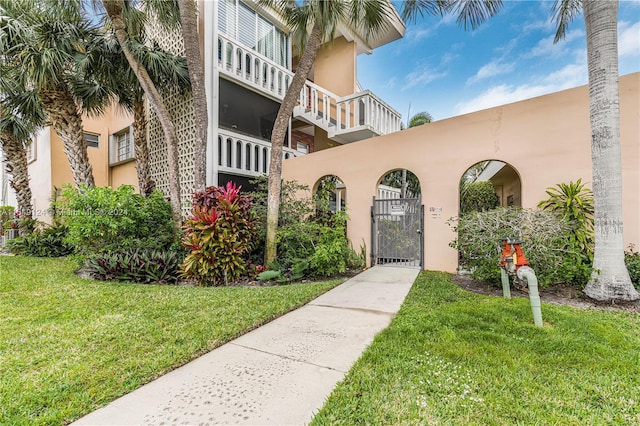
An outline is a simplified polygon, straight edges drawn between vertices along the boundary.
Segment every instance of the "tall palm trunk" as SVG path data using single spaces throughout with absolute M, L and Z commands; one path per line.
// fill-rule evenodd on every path
M 134 115 L 133 128 L 133 133 L 134 147 L 136 159 L 136 168 L 140 194 L 147 194 L 150 187 L 149 156 L 149 152 L 146 137 L 146 129 L 147 123 L 143 99 L 133 101 L 133 111 Z
M 208 119 L 207 104 L 204 82 L 204 76 L 203 61 L 200 49 L 196 4 L 194 0 L 178 0 L 182 34 L 184 43 L 185 53 L 191 85 L 194 108 L 195 120 L 194 175 L 194 187 L 196 191 L 205 189 L 206 184 L 206 155 Z
M 624 262 L 624 252 L 622 206 L 622 175 L 619 115 L 617 27 L 618 1 L 587 0 L 583 2 L 583 7 L 587 39 L 590 116 L 592 136 L 592 161 L 595 216 L 595 233 L 594 274 L 584 290 L 589 297 L 599 300 L 634 300 L 640 298 L 640 294 L 634 289 Z
M 152 107 L 157 115 L 161 125 L 167 145 L 167 158 L 169 178 L 169 194 L 171 201 L 173 217 L 176 227 L 181 227 L 181 206 L 178 151 L 178 141 L 175 128 L 161 96 L 150 77 L 145 67 L 133 55 L 129 47 L 129 38 L 124 20 L 122 16 L 122 0 L 103 0 L 104 7 L 112 23 L 115 35 L 128 62 L 139 81 Z
M 274 125 L 271 140 L 271 146 L 270 165 L 268 179 L 268 201 L 265 258 L 265 266 L 275 260 L 277 253 L 277 244 L 276 237 L 279 214 L 279 207 L 281 188 L 281 181 L 283 154 L 283 145 L 291 115 L 322 43 L 323 36 L 321 27 L 315 22 L 290 86 L 286 93 L 279 110 Z
M 89 160 L 86 143 L 84 139 L 82 121 L 73 97 L 65 87 L 59 87 L 51 89 L 43 89 L 38 91 L 48 117 L 51 122 L 53 127 L 63 142 L 63 148 L 71 169 L 73 179 L 76 186 L 85 185 L 89 187 L 95 186 L 92 170 L 92 166 Z
M 11 175 L 10 185 L 16 194 L 17 206 L 21 218 L 33 218 L 32 193 L 30 188 L 27 161 L 27 153 L 22 142 L 13 136 L 8 130 L 4 130 L 0 136 L 1 145 L 6 163 L 7 170 Z

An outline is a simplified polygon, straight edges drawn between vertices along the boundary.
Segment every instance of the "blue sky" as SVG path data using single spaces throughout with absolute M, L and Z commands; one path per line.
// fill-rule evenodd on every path
M 437 120 L 555 92 L 561 90 L 587 84 L 586 43 L 583 16 L 578 16 L 571 24 L 564 40 L 554 45 L 555 28 L 551 20 L 552 1 L 510 1 L 506 0 L 500 14 L 483 24 L 475 31 L 465 30 L 457 25 L 454 17 L 426 17 L 414 23 L 408 23 L 404 38 L 375 50 L 371 55 L 362 54 L 358 58 L 358 78 L 363 88 L 371 90 L 402 114 L 405 123 L 410 108 L 411 115 L 426 110 Z M 640 71 L 640 0 L 620 0 L 618 32 L 619 54 L 620 75 Z

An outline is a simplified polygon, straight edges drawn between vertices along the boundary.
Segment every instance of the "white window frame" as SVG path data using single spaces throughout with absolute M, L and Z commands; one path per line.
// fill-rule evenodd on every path
M 133 138 L 133 132 L 132 125 L 110 135 L 109 139 L 109 153 L 110 165 L 115 165 L 135 160 L 135 154 Z M 128 143 L 126 148 L 124 151 L 120 146 L 122 136 L 126 139 Z
M 37 160 L 37 139 L 35 138 L 30 141 L 26 147 L 27 160 L 27 164 L 33 163 L 33 162 Z
M 96 133 L 88 132 L 83 132 L 83 137 L 85 141 L 86 146 L 89 148 L 99 148 L 100 140 L 100 135 Z M 86 137 L 88 136 L 97 138 L 96 139 L 96 141 L 91 140 L 91 141 Z
M 245 31 L 246 35 L 252 31 L 240 27 L 239 11 L 242 6 L 253 13 L 253 36 L 254 46 L 245 46 L 264 56 L 283 67 L 290 68 L 290 51 L 289 46 L 290 42 L 290 38 L 285 31 L 266 17 L 261 15 L 247 4 L 238 0 L 234 1 L 218 1 L 219 7 L 225 7 L 225 11 L 224 18 L 227 22 L 226 27 L 234 26 L 233 30 L 234 34 L 229 34 L 230 31 L 224 31 L 218 26 L 221 33 L 234 40 L 240 44 L 241 32 Z M 271 37 L 272 57 L 266 56 L 259 48 L 260 42 L 258 29 L 260 17 L 267 24 L 271 26 L 272 30 L 267 32 L 271 32 Z M 283 34 L 285 47 L 284 52 L 275 52 L 278 45 L 277 38 L 279 34 Z M 232 4 L 232 10 L 226 9 L 226 6 Z M 280 57 L 282 53 L 285 57 Z
M 310 144 L 303 142 L 297 141 L 296 144 L 296 150 L 301 153 L 305 154 L 309 154 Z

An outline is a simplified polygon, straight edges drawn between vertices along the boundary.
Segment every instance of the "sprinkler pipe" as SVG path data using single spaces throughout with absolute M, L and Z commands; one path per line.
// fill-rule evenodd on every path
M 541 302 L 538 290 L 538 281 L 534 270 L 528 266 L 524 266 L 517 269 L 516 273 L 518 278 L 522 280 L 526 280 L 528 285 L 530 302 L 535 325 L 539 327 L 543 326 L 541 307 Z

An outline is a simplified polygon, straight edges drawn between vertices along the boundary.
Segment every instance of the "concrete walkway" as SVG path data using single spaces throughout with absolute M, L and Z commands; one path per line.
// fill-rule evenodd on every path
M 306 425 L 323 404 L 327 397 L 379 331 L 386 328 L 398 310 L 418 274 L 418 269 L 390 267 L 375 267 L 360 274 L 314 300 L 306 305 L 230 342 L 80 419 L 74 425 L 202 425 L 225 424 L 270 425 Z

